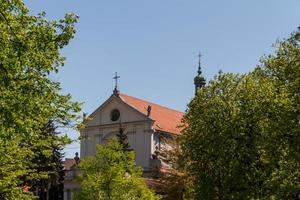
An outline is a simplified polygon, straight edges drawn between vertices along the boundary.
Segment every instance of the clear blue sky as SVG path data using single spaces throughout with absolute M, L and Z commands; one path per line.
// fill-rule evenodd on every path
M 120 74 L 120 90 L 124 93 L 161 104 L 179 110 L 184 111 L 194 92 L 193 78 L 196 74 L 197 66 L 197 55 L 200 50 L 203 55 L 202 64 L 205 77 L 209 80 L 219 71 L 240 73 L 249 72 L 256 66 L 263 55 L 273 52 L 272 45 L 277 39 L 286 37 L 300 25 L 300 0 L 253 0 L 249 1 L 233 0 L 154 0 L 150 1 L 142 0 L 42 0 L 26 0 L 27 7 L 35 14 L 41 11 L 46 11 L 48 19 L 58 19 L 64 16 L 64 13 L 73 12 L 79 15 L 80 19 L 77 25 L 77 34 L 70 44 L 62 52 L 67 58 L 66 64 L 55 78 L 62 83 L 63 93 L 71 93 L 76 101 L 84 102 L 83 111 L 89 113 L 93 112 L 99 105 L 111 95 L 114 85 L 112 77 L 116 71 Z M 66 148 L 67 156 L 72 158 L 75 151 L 79 151 L 78 144 L 74 143 Z M 77 137 L 79 133 L 71 132 L 72 138 Z

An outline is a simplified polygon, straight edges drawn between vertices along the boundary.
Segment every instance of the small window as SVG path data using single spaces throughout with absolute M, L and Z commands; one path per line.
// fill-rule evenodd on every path
M 156 133 L 155 135 L 154 133 L 154 146 L 155 150 L 161 150 L 161 135 Z
M 117 109 L 113 109 L 111 112 L 111 113 L 110 117 L 112 121 L 117 121 L 119 119 L 120 115 L 120 111 Z

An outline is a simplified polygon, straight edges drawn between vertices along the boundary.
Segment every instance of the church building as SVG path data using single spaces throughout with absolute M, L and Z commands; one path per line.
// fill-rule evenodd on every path
M 81 138 L 83 138 L 80 146 L 81 152 L 80 150 L 81 159 L 95 154 L 97 144 L 104 144 L 118 133 L 121 127 L 127 136 L 130 147 L 134 150 L 137 165 L 142 167 L 146 171 L 151 170 L 151 158 L 155 151 L 160 149 L 162 144 L 161 136 L 168 137 L 180 134 L 179 126 L 184 113 L 153 103 L 120 93 L 115 90 L 113 94 L 97 109 L 89 116 L 93 120 L 86 121 L 85 128 L 80 131 Z
M 86 157 L 95 155 L 96 151 L 96 145 L 100 144 L 104 144 L 119 133 L 121 128 L 127 136 L 130 147 L 135 153 L 136 164 L 143 168 L 144 174 L 143 172 L 144 177 L 150 177 L 161 168 L 163 164 L 158 159 L 156 155 L 162 148 L 165 144 L 166 139 L 175 137 L 180 135 L 180 126 L 184 113 L 167 107 L 163 106 L 122 93 L 118 90 L 117 80 L 120 76 L 115 75 L 116 85 L 111 96 L 94 111 L 84 122 L 84 128 L 80 130 L 80 135 L 81 139 L 80 146 L 80 156 L 82 160 Z M 66 173 L 64 189 L 64 199 L 71 200 L 72 196 L 74 190 L 78 189 L 78 185 L 73 180 L 77 170 L 73 167 L 66 167 Z M 201 74 L 200 59 L 198 73 L 194 80 L 195 86 L 195 92 L 205 84 L 205 80 Z

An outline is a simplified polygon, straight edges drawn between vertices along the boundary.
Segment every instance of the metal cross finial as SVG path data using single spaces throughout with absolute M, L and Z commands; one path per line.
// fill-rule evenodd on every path
M 199 51 L 198 57 L 199 59 L 198 72 L 199 76 L 202 72 L 201 69 L 201 59 L 202 55 Z
M 118 91 L 118 78 L 119 80 L 120 76 L 118 76 L 117 72 L 115 72 L 115 76 L 112 78 L 115 79 L 115 87 L 114 91 Z
M 198 55 L 199 59 L 201 59 L 202 55 L 200 51 Z

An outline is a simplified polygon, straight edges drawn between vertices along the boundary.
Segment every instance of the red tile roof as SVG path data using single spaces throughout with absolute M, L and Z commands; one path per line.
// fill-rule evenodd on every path
M 146 184 L 150 189 L 154 190 L 157 194 L 161 194 L 161 195 L 165 194 L 165 193 L 167 189 L 166 184 L 160 179 L 146 178 L 144 179 Z
M 176 134 L 180 134 L 180 128 L 178 127 L 181 123 L 184 113 L 176 110 L 172 109 L 153 103 L 143 100 L 130 96 L 123 94 L 118 95 L 120 96 L 120 97 L 123 101 L 131 106 L 140 112 L 146 115 L 147 115 L 147 109 L 149 104 L 151 107 L 150 118 L 154 120 L 154 124 L 153 127 L 155 130 Z
M 75 160 L 72 158 L 65 158 L 65 161 L 63 161 L 64 170 L 71 170 L 71 167 L 75 164 Z

